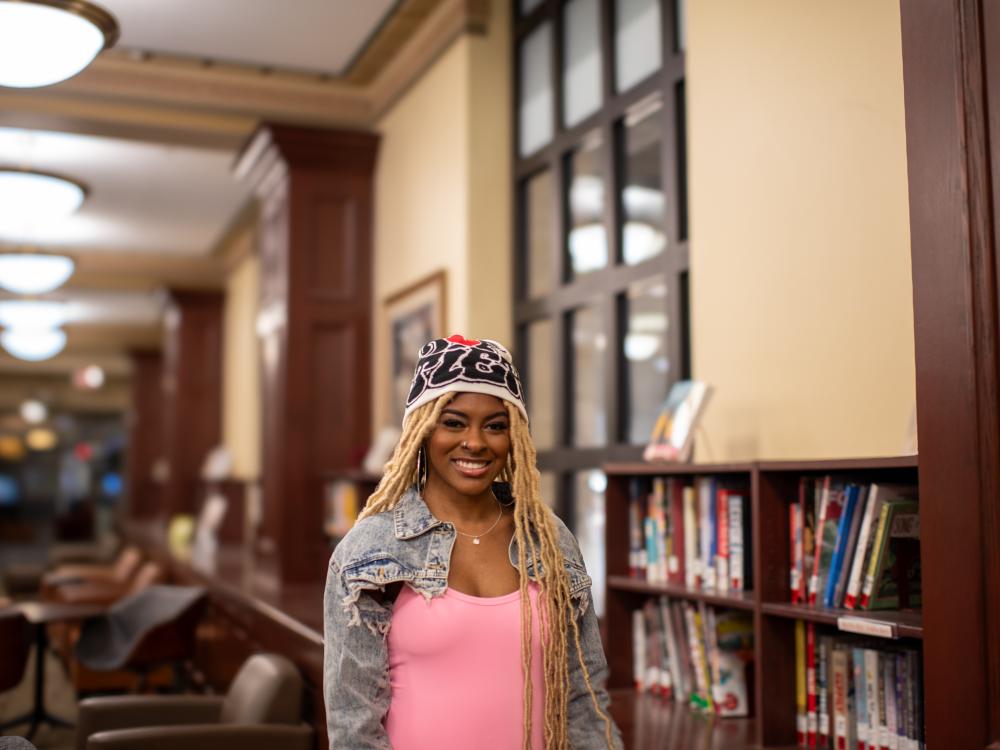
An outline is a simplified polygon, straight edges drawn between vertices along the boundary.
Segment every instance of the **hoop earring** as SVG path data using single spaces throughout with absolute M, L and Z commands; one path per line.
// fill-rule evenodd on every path
M 418 490 L 422 492 L 425 486 L 428 474 L 428 463 L 424 447 L 422 444 L 418 451 L 417 462 L 417 480 Z

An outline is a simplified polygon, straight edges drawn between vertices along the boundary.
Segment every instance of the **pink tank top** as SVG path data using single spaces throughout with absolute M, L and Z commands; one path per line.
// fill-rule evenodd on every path
M 474 597 L 448 588 L 443 596 L 426 599 L 404 584 L 395 603 L 388 638 L 388 650 L 391 703 L 384 723 L 394 750 L 468 750 L 473 747 L 494 750 L 516 750 L 522 747 L 523 725 L 523 687 L 520 638 L 520 592 L 493 598 Z M 529 590 L 533 608 L 532 625 L 532 749 L 543 750 L 544 692 L 543 658 L 537 613 L 537 585 L 531 584 Z

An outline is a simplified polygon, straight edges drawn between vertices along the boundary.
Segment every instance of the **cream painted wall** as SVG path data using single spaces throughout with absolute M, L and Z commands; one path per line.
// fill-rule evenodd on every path
M 447 271 L 447 310 L 446 331 L 509 341 L 511 313 L 510 266 L 510 205 L 509 2 L 494 1 L 487 35 L 464 35 L 455 42 L 376 125 L 381 137 L 375 184 L 374 356 L 373 425 L 375 432 L 389 421 L 388 340 L 383 300 L 440 269 Z
M 259 374 L 259 354 L 255 323 L 257 311 L 260 269 L 259 259 L 254 251 L 255 229 L 251 227 L 235 237 L 233 241 L 241 246 L 232 255 L 240 258 L 227 277 L 224 313 L 223 360 L 223 442 L 231 451 L 233 458 L 233 477 L 237 479 L 254 480 L 260 477 L 261 441 L 261 414 L 262 402 Z
M 702 0 L 688 3 L 687 63 L 693 367 L 694 375 L 717 387 L 697 447 L 698 460 L 886 455 L 900 453 L 915 397 L 912 306 L 899 8 L 897 3 L 843 0 L 803 3 L 796 0 Z

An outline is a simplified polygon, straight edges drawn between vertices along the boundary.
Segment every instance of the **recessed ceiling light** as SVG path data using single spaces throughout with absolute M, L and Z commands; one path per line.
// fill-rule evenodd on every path
M 0 0 L 0 85 L 19 88 L 26 88 L 46 86 L 65 80 L 79 73 L 104 49 L 111 47 L 118 40 L 119 28 L 114 16 L 98 6 L 84 0 Z
M 19 294 L 43 294 L 54 290 L 66 282 L 72 274 L 75 268 L 74 260 L 66 256 L 36 253 L 2 253 L 0 257 L 0 288 Z

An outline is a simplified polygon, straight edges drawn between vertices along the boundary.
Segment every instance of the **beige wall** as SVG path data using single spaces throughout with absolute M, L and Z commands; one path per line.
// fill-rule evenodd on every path
M 232 240 L 241 247 L 233 249 L 231 256 L 240 257 L 227 277 L 224 316 L 223 373 L 223 442 L 231 451 L 233 458 L 233 478 L 252 480 L 260 477 L 261 429 L 262 398 L 260 389 L 258 343 L 255 324 L 257 312 L 260 266 L 258 257 L 254 251 L 255 233 L 253 227 L 249 227 Z
M 688 3 L 687 69 L 691 251 L 693 371 L 716 387 L 697 449 L 699 460 L 857 456 L 900 453 L 914 400 L 914 359 L 899 7 L 897 3 L 844 0 L 803 3 L 793 0 L 712 0 Z
M 376 172 L 375 221 L 373 429 L 389 422 L 388 346 L 387 321 L 382 308 L 384 299 L 442 268 L 447 271 L 447 332 L 509 341 L 511 312 L 510 269 L 510 139 L 508 2 L 493 2 L 488 35 L 466 35 L 457 40 L 376 125 L 382 139 Z

